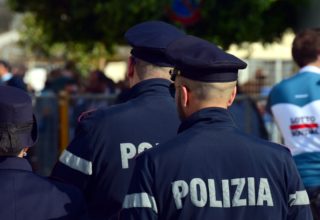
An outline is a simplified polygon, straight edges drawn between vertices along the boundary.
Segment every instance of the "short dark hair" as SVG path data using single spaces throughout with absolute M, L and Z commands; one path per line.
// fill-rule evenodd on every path
M 0 65 L 2 65 L 9 71 L 11 71 L 11 67 L 9 63 L 10 62 L 8 62 L 4 60 L 0 60 Z
M 297 34 L 292 44 L 292 57 L 299 67 L 303 67 L 312 62 L 315 61 L 320 53 L 320 29 L 318 28 L 310 28 L 302 31 Z
M 8 123 L 0 123 L 0 156 L 17 156 L 25 146 L 23 146 L 20 142 L 18 137 L 19 133 L 29 131 L 31 131 L 33 122 L 29 122 L 25 123 L 16 124 Z

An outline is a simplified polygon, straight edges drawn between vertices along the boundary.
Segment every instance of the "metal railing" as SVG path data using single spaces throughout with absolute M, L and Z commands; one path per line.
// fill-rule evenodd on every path
M 39 131 L 39 138 L 35 147 L 31 149 L 31 157 L 30 159 L 36 172 L 45 175 L 49 174 L 58 158 L 58 156 L 67 146 L 73 137 L 79 115 L 83 112 L 91 109 L 113 105 L 116 99 L 116 95 L 95 95 L 91 94 L 77 95 L 68 95 L 63 93 L 58 96 L 51 94 L 46 94 L 39 96 L 34 96 L 34 110 L 38 121 Z M 252 109 L 252 102 L 248 100 L 248 96 L 240 95 L 236 99 L 234 105 L 234 109 L 229 110 L 232 112 L 235 121 L 241 129 L 254 135 L 261 136 L 258 130 L 260 125 L 255 116 L 257 112 L 254 112 L 258 109 Z M 266 115 L 262 115 L 262 120 L 269 136 L 269 140 L 280 142 L 279 133 L 271 117 Z M 266 103 L 266 97 L 257 96 L 253 98 L 255 103 Z

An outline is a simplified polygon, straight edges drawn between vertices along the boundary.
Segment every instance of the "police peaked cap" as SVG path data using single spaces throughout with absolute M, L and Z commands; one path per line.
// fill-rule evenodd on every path
M 12 148 L 18 149 L 20 148 L 33 146 L 36 142 L 38 135 L 37 127 L 37 123 L 34 115 L 33 114 L 32 102 L 31 98 L 27 93 L 20 89 L 14 87 L 6 86 L 0 86 L 0 140 L 1 144 L 9 142 Z M 5 142 L 2 138 L 6 138 L 10 139 Z M 1 147 L 9 147 L 7 146 L 0 146 Z
M 130 28 L 125 34 L 125 38 L 129 44 L 133 47 L 131 54 L 135 57 L 158 66 L 168 67 L 172 67 L 171 61 L 164 55 L 164 51 L 167 46 L 173 41 L 185 35 L 185 33 L 173 26 L 164 22 L 158 21 L 148 21 L 136 25 Z
M 181 38 L 180 38 L 173 42 L 168 46 L 166 50 L 166 54 L 170 60 L 174 63 L 175 67 L 172 74 L 174 75 L 180 75 L 187 78 L 198 81 L 207 82 L 227 82 L 236 81 L 238 77 L 238 70 L 246 68 L 247 64 L 241 60 L 234 56 L 225 52 L 219 48 L 215 45 L 205 40 L 192 36 L 187 35 Z

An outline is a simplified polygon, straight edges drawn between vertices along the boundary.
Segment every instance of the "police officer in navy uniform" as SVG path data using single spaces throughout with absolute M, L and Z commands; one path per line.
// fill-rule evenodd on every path
M 163 52 L 169 43 L 185 34 L 171 25 L 158 21 L 149 21 L 134 26 L 126 32 L 125 37 L 132 47 L 128 73 L 129 82 L 131 87 L 129 100 L 124 103 L 90 112 L 83 116 L 77 129 L 76 136 L 61 156 L 52 173 L 53 177 L 62 179 L 67 182 L 74 184 L 81 188 L 85 194 L 89 207 L 89 213 L 92 220 L 117 218 L 129 185 L 135 163 L 135 156 L 145 150 L 154 147 L 175 136 L 179 123 L 179 119 L 169 87 L 171 83 L 169 72 L 173 67 Z
M 236 128 L 227 108 L 232 104 L 236 94 L 236 85 L 238 70 L 246 67 L 245 63 L 239 59 L 223 51 L 211 43 L 192 36 L 186 36 L 175 41 L 168 47 L 166 53 L 176 65 L 172 75 L 175 79 L 176 97 L 176 102 L 182 122 L 179 128 L 179 134 L 171 140 L 138 156 L 131 184 L 124 201 L 120 219 L 127 220 L 135 219 L 144 220 L 158 219 L 167 220 L 188 219 L 249 220 L 286 220 L 290 219 L 303 220 L 312 220 L 308 196 L 302 183 L 289 151 L 285 147 L 251 136 Z
M 76 220 L 87 219 L 86 207 L 82 193 L 75 187 L 41 177 L 32 172 L 31 166 L 27 160 L 22 157 L 26 155 L 28 148 L 35 144 L 37 137 L 37 130 L 36 121 L 32 111 L 32 101 L 28 94 L 20 89 L 8 86 L 0 86 L 0 196 L 0 220 L 22 220 L 26 219 L 39 220 Z

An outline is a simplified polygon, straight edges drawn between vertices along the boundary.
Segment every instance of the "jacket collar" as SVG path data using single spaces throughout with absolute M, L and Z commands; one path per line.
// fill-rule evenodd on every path
M 206 125 L 213 124 L 216 126 L 225 127 L 236 127 L 236 126 L 228 110 L 223 108 L 213 107 L 209 108 L 206 108 L 196 112 L 192 114 L 192 115 L 182 122 L 179 128 L 178 133 L 180 133 L 192 127 L 198 126 L 202 126 Z
M 30 163 L 25 159 L 17 157 L 5 157 L 1 156 L 0 159 L 0 170 L 12 170 L 10 169 L 19 170 L 32 171 L 32 169 Z
M 142 95 L 170 95 L 170 92 L 169 87 L 171 83 L 170 81 L 165 79 L 161 79 L 157 78 L 158 79 L 152 79 L 144 80 L 138 83 L 130 89 L 130 99 L 132 99 Z
M 320 74 L 320 68 L 315 66 L 307 65 L 309 66 L 306 66 L 300 69 L 299 72 L 299 73 L 306 72 L 311 72 L 315 73 Z

